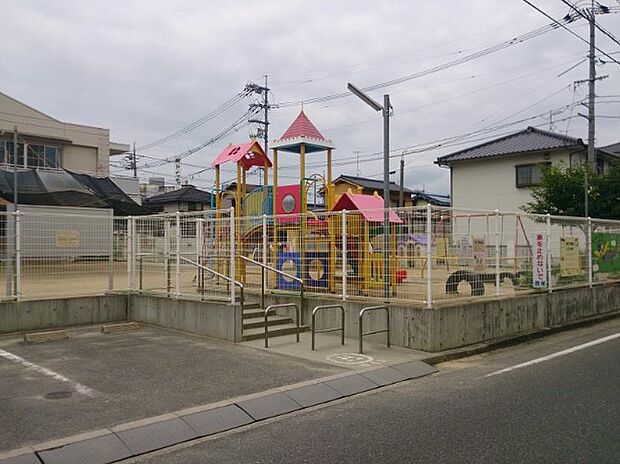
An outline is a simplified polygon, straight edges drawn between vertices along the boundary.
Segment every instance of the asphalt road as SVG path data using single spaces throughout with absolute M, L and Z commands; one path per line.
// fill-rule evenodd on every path
M 152 464 L 213 463 L 534 463 L 620 463 L 620 337 L 557 357 L 488 377 L 488 374 L 608 336 L 620 333 L 620 320 L 614 320 L 599 325 L 555 335 L 529 343 L 441 365 L 439 374 L 338 402 L 192 443 L 177 446 L 136 460 Z

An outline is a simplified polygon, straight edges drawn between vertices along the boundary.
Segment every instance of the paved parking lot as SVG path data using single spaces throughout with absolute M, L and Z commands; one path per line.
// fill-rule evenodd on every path
M 97 327 L 71 330 L 69 339 L 39 344 L 23 344 L 20 337 L 0 337 L 0 430 L 0 451 L 16 448 L 170 412 L 343 372 L 344 368 L 308 360 L 299 359 L 247 347 L 152 327 L 142 327 L 137 331 L 103 335 Z

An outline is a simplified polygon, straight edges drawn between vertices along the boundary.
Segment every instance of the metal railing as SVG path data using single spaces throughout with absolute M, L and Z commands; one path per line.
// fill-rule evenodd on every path
M 298 305 L 291 303 L 286 303 L 282 304 L 277 304 L 268 306 L 264 311 L 264 338 L 265 348 L 269 348 L 268 341 L 269 334 L 268 325 L 268 316 L 270 312 L 277 309 L 294 307 L 296 314 L 296 342 L 299 343 L 300 341 L 300 328 L 301 312 Z
M 253 259 L 247 257 L 243 255 L 239 255 L 240 258 L 245 261 L 258 266 L 261 268 L 261 308 L 265 307 L 264 303 L 265 295 L 265 286 L 266 282 L 265 275 L 265 270 L 271 271 L 300 283 L 300 295 L 303 305 L 304 291 L 304 284 L 303 280 L 297 277 Z
M 324 305 L 315 307 L 312 312 L 311 335 L 311 350 L 315 351 L 315 334 L 320 333 L 329 333 L 334 332 L 341 331 L 341 345 L 345 345 L 345 310 L 343 305 L 337 305 Z M 327 309 L 340 309 L 341 317 L 341 326 L 336 328 L 331 328 L 319 330 L 317 332 L 315 325 L 316 319 L 316 315 L 320 310 L 324 310 Z
M 180 255 L 179 259 L 184 262 L 191 264 L 202 270 L 210 273 L 226 281 L 235 286 L 239 287 L 240 291 L 240 303 L 243 310 L 244 304 L 244 285 L 240 282 L 199 263 L 186 258 Z M 236 303 L 234 302 L 231 296 L 230 300 L 232 304 Z
M 359 314 L 359 353 L 363 355 L 363 336 L 364 336 L 382 333 L 386 333 L 387 339 L 387 347 L 390 348 L 390 314 L 388 306 L 370 306 L 362 309 Z M 385 310 L 386 314 L 386 323 L 387 321 L 386 329 L 377 330 L 375 331 L 363 332 L 363 317 L 365 313 L 378 310 Z

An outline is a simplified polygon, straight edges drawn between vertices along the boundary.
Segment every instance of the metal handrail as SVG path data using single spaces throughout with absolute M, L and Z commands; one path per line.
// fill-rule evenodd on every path
M 343 305 L 335 304 L 337 305 L 324 305 L 315 307 L 312 312 L 311 335 L 311 350 L 315 351 L 315 333 L 327 333 L 341 331 L 341 344 L 345 346 L 345 310 Z M 340 309 L 341 315 L 341 326 L 336 328 L 323 329 L 318 331 L 315 328 L 315 318 L 317 311 L 325 309 Z
M 240 258 L 250 263 L 257 265 L 261 268 L 261 308 L 265 307 L 264 303 L 265 295 L 265 278 L 264 274 L 265 270 L 269 270 L 281 275 L 289 278 L 300 283 L 300 294 L 303 305 L 304 291 L 304 284 L 303 280 L 297 277 L 272 267 L 261 262 L 247 257 L 243 255 L 239 255 Z
M 298 282 L 303 285 L 303 280 L 297 277 L 272 267 L 263 263 L 259 261 L 254 260 L 243 255 L 239 256 L 244 260 L 252 263 L 262 267 L 266 269 L 277 273 L 286 277 L 288 277 Z
M 387 347 L 390 348 L 390 314 L 388 306 L 374 306 L 368 307 L 362 309 L 359 314 L 359 353 L 363 355 L 363 336 L 382 333 L 386 333 L 387 337 Z M 363 315 L 367 312 L 377 310 L 385 310 L 387 319 L 387 328 L 380 330 L 365 332 L 363 332 Z
M 268 338 L 269 334 L 268 327 L 268 316 L 270 311 L 277 309 L 289 307 L 294 307 L 296 311 L 296 340 L 298 344 L 300 341 L 300 327 L 301 313 L 299 308 L 296 304 L 292 303 L 286 303 L 282 304 L 276 304 L 268 306 L 264 311 L 264 338 L 265 348 L 268 348 Z
M 186 258 L 180 255 L 180 260 L 186 262 L 195 266 L 216 276 L 221 278 L 230 283 L 239 287 L 240 289 L 240 302 L 243 309 L 244 303 L 244 285 L 240 282 L 230 277 L 220 273 L 210 268 L 199 263 Z M 234 300 L 233 302 L 231 298 L 231 303 L 234 304 Z

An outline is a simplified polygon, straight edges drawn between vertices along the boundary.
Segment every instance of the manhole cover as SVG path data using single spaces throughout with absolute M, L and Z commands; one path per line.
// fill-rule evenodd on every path
M 50 392 L 44 395 L 45 400 L 46 399 L 55 400 L 68 398 L 72 396 L 72 392 L 70 391 L 53 391 L 55 392 Z
M 334 354 L 327 357 L 327 360 L 335 363 L 353 365 L 368 363 L 375 361 L 373 357 L 361 354 L 353 353 L 341 353 L 339 354 Z

